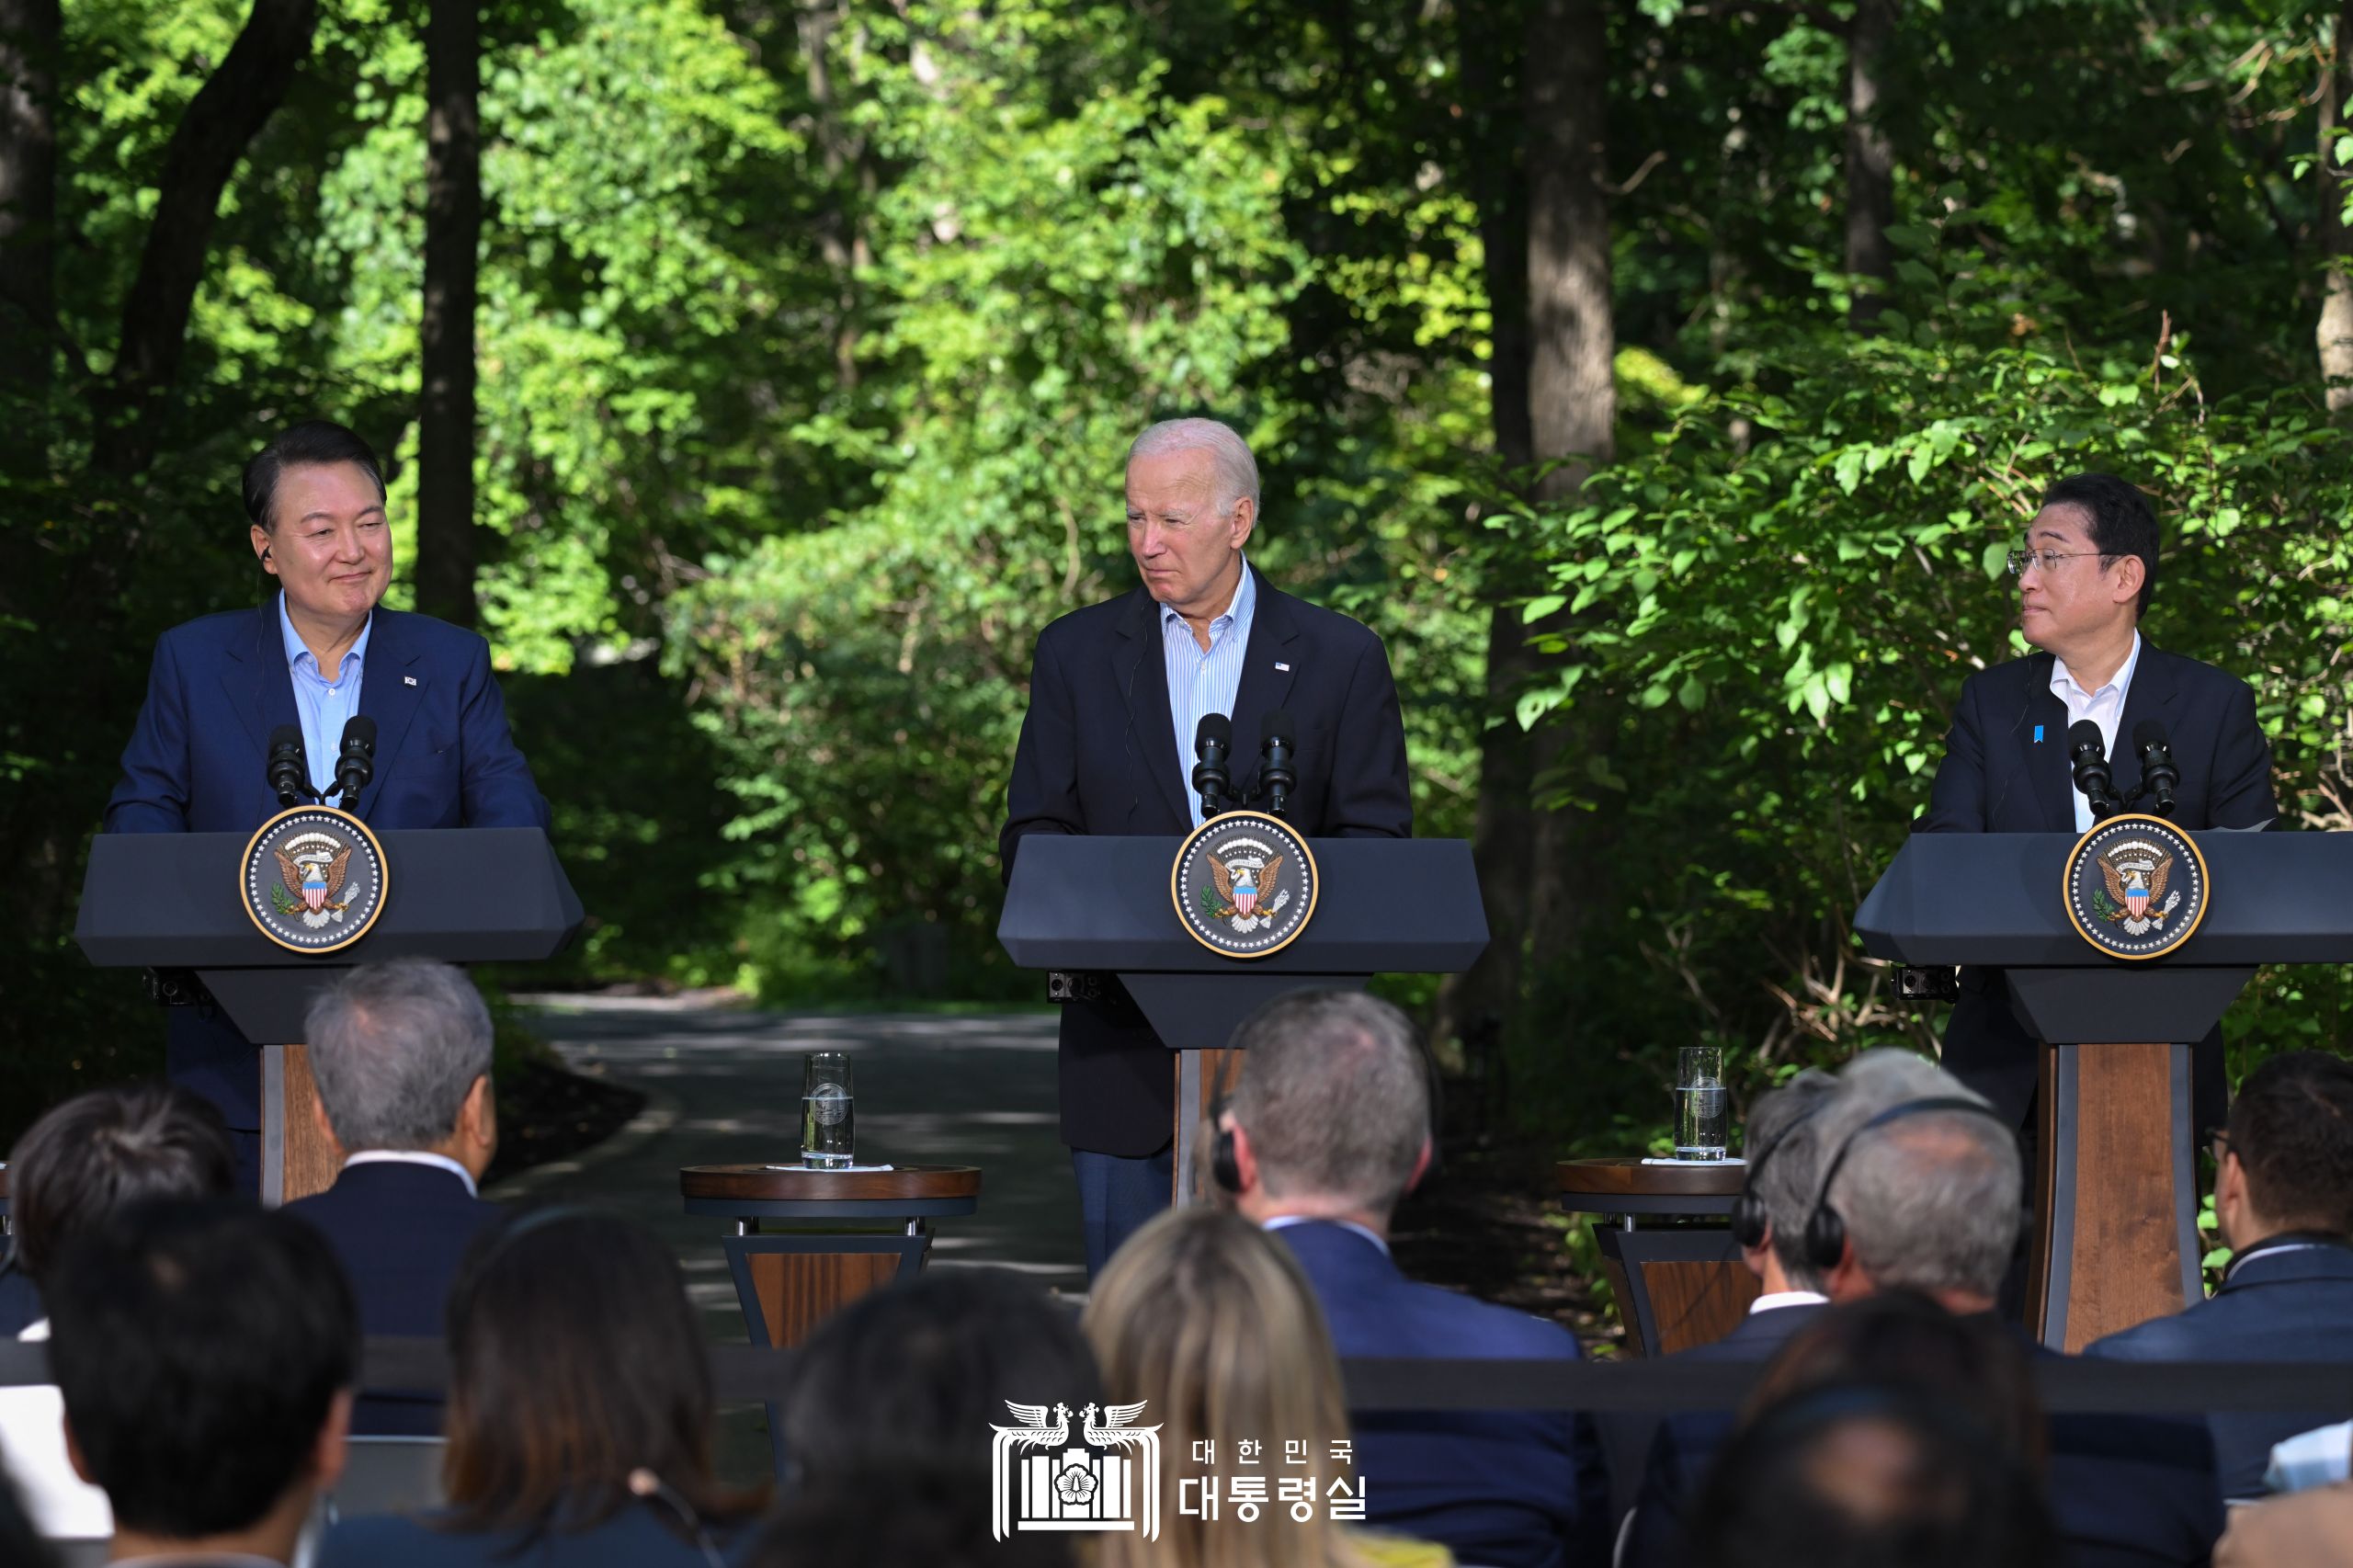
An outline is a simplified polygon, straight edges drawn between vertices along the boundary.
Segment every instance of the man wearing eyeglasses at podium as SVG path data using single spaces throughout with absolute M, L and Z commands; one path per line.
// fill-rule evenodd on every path
M 2120 797 L 2142 784 L 2143 768 L 2133 738 L 2159 726 L 2179 775 L 2170 821 L 2183 829 L 2263 829 L 2276 817 L 2269 745 L 2257 722 L 2253 691 L 2245 681 L 2216 667 L 2157 648 L 2140 632 L 2156 581 L 2159 528 L 2148 500 L 2137 487 L 2113 476 L 2085 472 L 2052 483 L 2008 565 L 2020 585 L 2020 631 L 2038 652 L 1974 674 L 1963 686 L 1927 810 L 1914 823 L 1913 832 L 2081 834 L 2095 821 L 2091 802 L 2074 784 L 2068 737 L 2072 725 L 2086 721 L 2097 725 Z M 1961 991 L 1943 1040 L 1944 1065 L 2006 1117 L 2023 1125 L 2035 1096 L 2039 1047 L 2012 1012 L 2001 970 L 1972 965 L 1961 971 Z M 2228 1099 L 2219 1030 L 2193 1051 L 2193 1123 L 2200 1130 L 2220 1125 Z

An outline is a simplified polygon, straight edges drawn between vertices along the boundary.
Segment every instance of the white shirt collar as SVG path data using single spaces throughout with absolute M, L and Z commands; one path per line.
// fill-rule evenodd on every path
M 463 1182 L 470 1196 L 479 1197 L 477 1185 L 472 1174 L 457 1161 L 438 1153 L 421 1151 L 369 1150 L 348 1155 L 344 1162 L 344 1168 L 365 1164 L 386 1163 L 404 1163 L 439 1168 L 456 1176 Z
M 2064 660 L 2053 654 L 2052 687 L 2064 701 L 2072 691 L 2089 700 L 2096 700 L 2105 693 L 2113 690 L 2120 695 L 2128 691 L 2143 645 L 2141 636 L 2136 627 L 2128 657 L 2107 683 L 2096 691 L 2085 693 L 2070 671 Z
M 1827 1304 L 1828 1299 L 1825 1295 L 1809 1290 L 1799 1290 L 1784 1291 L 1762 1293 L 1753 1301 L 1748 1309 L 1749 1316 L 1778 1309 L 1804 1305 Z
M 1352 1232 L 1373 1244 L 1386 1256 L 1390 1256 L 1390 1246 L 1383 1237 L 1359 1223 L 1346 1220 L 1302 1214 L 1286 1214 L 1272 1217 L 1264 1222 L 1262 1229 L 1270 1233 L 1303 1224 L 1317 1223 L 1332 1224 Z

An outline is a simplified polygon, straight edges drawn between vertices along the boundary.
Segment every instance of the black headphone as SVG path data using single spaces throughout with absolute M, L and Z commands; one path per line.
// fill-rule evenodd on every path
M 1817 1096 L 1813 1104 L 1801 1111 L 1787 1127 L 1748 1164 L 1741 1188 L 1730 1214 L 1730 1231 L 1734 1240 L 1745 1249 L 1752 1251 L 1764 1246 L 1771 1224 L 1766 1204 L 1756 1190 L 1756 1183 L 1765 1168 L 1779 1149 L 1790 1141 L 1826 1103 L 1828 1096 Z
M 1221 1125 L 1231 1104 L 1231 1094 L 1222 1093 L 1214 1096 L 1209 1108 L 1209 1118 L 1217 1130 L 1211 1171 L 1212 1180 L 1223 1190 L 1237 1197 L 1243 1190 L 1233 1129 Z M 1434 1051 L 1415 1033 L 1416 1048 L 1425 1076 L 1430 1161 L 1424 1174 L 1425 1179 L 1438 1167 L 1439 1131 L 1442 1126 L 1442 1075 Z
M 1972 1113 L 1990 1119 L 2015 1137 L 2015 1129 L 1987 1105 L 1975 1099 L 1947 1096 L 1898 1103 L 1876 1114 L 1850 1132 L 1832 1158 L 1820 1183 L 1816 1202 L 1807 1222 L 1804 1240 L 1808 1262 L 1818 1270 L 1835 1269 L 1844 1256 L 1847 1235 L 1843 1218 L 1828 1200 L 1832 1186 L 1849 1153 L 1862 1135 L 1908 1117 L 1940 1112 Z

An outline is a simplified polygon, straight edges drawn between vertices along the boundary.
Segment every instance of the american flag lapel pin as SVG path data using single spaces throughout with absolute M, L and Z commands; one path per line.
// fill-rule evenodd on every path
M 1292 669 L 1290 664 L 1282 662 L 1277 662 L 1274 666 L 1278 672 L 1288 673 Z

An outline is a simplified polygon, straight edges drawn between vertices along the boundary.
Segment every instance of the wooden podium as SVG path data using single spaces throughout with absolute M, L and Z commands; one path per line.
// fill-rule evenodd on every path
M 531 827 L 393 831 L 378 834 L 388 869 L 383 910 L 366 937 L 331 954 L 292 952 L 263 935 L 241 903 L 240 876 L 248 834 L 102 834 L 93 840 L 76 925 L 75 941 L 96 966 L 188 971 L 227 1025 L 261 1045 L 263 1140 L 262 1198 L 273 1204 L 324 1189 L 334 1181 L 342 1155 L 318 1124 L 306 1048 L 297 1043 L 311 997 L 347 969 L 361 962 L 419 955 L 458 963 L 540 961 L 561 951 L 582 924 L 585 914 L 544 833 Z
M 2030 1325 L 2046 1345 L 2066 1351 L 2184 1306 L 2201 1295 L 2188 1043 L 2206 1034 L 2262 963 L 2353 960 L 2353 907 L 2341 892 L 2353 873 L 2353 834 L 2213 832 L 2191 834 L 2209 869 L 2211 902 L 2195 934 L 2167 957 L 2138 962 L 2108 958 L 2074 930 L 2061 898 L 2063 872 L 2076 839 L 2066 835 L 1918 835 L 1911 837 L 1861 905 L 1854 924 L 1868 953 L 1907 964 L 1998 966 L 2021 1024 L 2046 1046 L 2040 1074 L 2038 1200 L 2029 1302 Z

